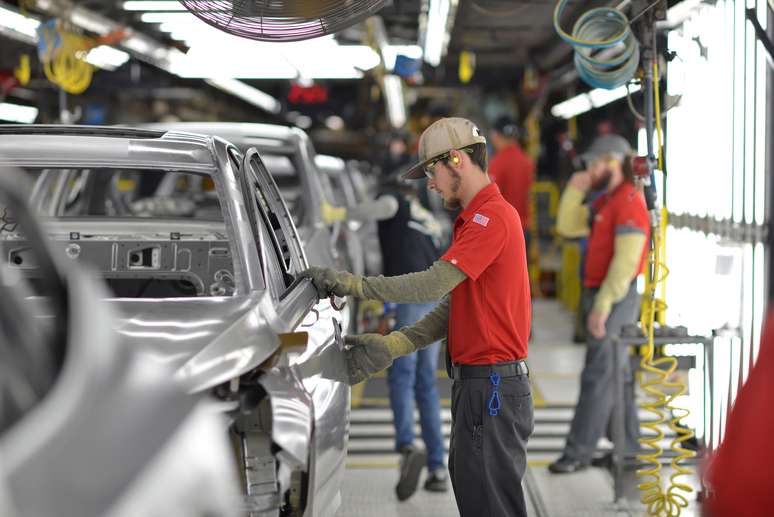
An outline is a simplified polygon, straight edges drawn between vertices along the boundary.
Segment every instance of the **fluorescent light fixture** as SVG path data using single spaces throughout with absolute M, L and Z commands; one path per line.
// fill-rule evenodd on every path
M 612 90 L 598 88 L 590 91 L 588 94 L 593 106 L 598 107 L 603 106 L 626 96 L 627 91 L 626 86 L 622 86 Z
M 149 38 L 142 34 L 137 33 L 133 33 L 121 42 L 122 46 L 139 54 L 158 59 L 159 57 L 159 51 L 162 47 Z
M 4 102 L 0 104 L 0 120 L 29 124 L 34 122 L 37 117 L 39 110 L 35 107 L 15 104 Z
M 450 13 L 451 5 L 451 0 L 430 0 L 424 43 L 424 58 L 426 62 L 432 66 L 438 66 L 441 60 L 447 35 L 446 30 Z
M 274 43 L 254 41 L 226 34 L 185 13 L 171 13 L 178 17 L 162 22 L 160 27 L 173 38 L 184 42 L 190 48 L 185 58 L 175 63 L 175 73 L 191 78 L 229 77 L 243 79 L 362 79 L 362 72 L 377 67 L 381 59 L 374 50 L 364 45 L 339 45 L 332 35 L 302 42 Z M 155 21 L 167 18 L 155 18 L 169 13 L 144 13 L 153 16 Z
M 186 9 L 179 1 L 157 0 L 134 0 L 132 1 L 124 1 L 123 6 L 124 10 L 131 11 L 182 11 Z
M 191 13 L 187 11 L 185 12 L 149 12 L 143 13 L 140 17 L 141 21 L 145 23 L 168 23 L 166 22 L 178 23 L 188 21 L 195 21 L 206 25 L 205 23 Z
M 587 93 L 580 94 L 567 100 L 555 105 L 551 109 L 551 114 L 556 117 L 567 119 L 575 117 L 592 109 L 601 107 L 626 96 L 627 94 L 626 86 L 622 86 L 613 90 L 597 88 Z M 640 85 L 629 86 L 630 93 L 634 93 L 640 90 Z
M 181 77 L 206 79 L 214 78 L 269 79 L 273 78 L 292 79 L 298 77 L 298 70 L 293 66 L 280 54 L 268 51 L 260 46 L 252 46 L 249 41 L 237 38 L 230 41 L 211 37 L 209 45 L 199 43 L 192 46 L 186 55 L 181 53 L 173 60 L 171 71 Z M 245 56 L 256 56 L 247 60 Z
M 102 45 L 90 50 L 85 59 L 89 63 L 100 68 L 112 71 L 126 63 L 130 58 L 129 54 L 109 46 Z
M 345 62 L 349 63 L 356 69 L 364 71 L 370 70 L 376 67 L 380 64 L 380 58 L 377 52 L 370 47 L 365 45 L 337 45 L 337 51 L 338 57 L 343 58 Z
M 405 108 L 403 90 L 401 78 L 395 75 L 385 75 L 383 79 L 383 89 L 388 117 L 393 128 L 400 128 L 404 126 L 406 122 L 406 112 Z
M 14 11 L 0 7 L 0 26 L 4 27 L 13 31 L 17 32 L 30 38 L 37 40 L 37 30 L 40 24 L 38 20 L 28 17 Z
M 76 7 L 69 11 L 69 21 L 75 25 L 98 34 L 107 34 L 116 27 L 116 23 L 109 19 L 93 12 L 79 7 Z
M 567 119 L 569 119 L 586 112 L 592 109 L 591 101 L 587 94 L 582 94 L 571 98 L 556 105 L 551 108 L 551 114 L 556 117 Z
M 266 111 L 277 114 L 281 111 L 281 105 L 275 98 L 262 91 L 237 80 L 229 78 L 224 79 L 214 78 L 206 81 L 209 84 L 216 87 Z

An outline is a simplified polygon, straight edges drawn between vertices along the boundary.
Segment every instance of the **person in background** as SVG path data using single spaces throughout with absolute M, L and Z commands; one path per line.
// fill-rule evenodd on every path
M 412 160 L 411 151 L 409 147 L 410 141 L 410 133 L 404 130 L 395 130 L 390 135 L 388 142 L 387 152 L 381 164 L 381 172 L 383 177 L 387 177 L 397 171 L 409 166 Z
M 529 251 L 530 208 L 529 204 L 531 187 L 534 181 L 534 165 L 531 159 L 524 151 L 519 144 L 520 130 L 517 122 L 509 116 L 501 116 L 496 120 L 491 135 L 491 142 L 495 152 L 490 162 L 488 172 L 490 177 L 498 186 L 503 196 L 518 211 L 527 241 L 527 248 Z
M 440 402 L 436 380 L 440 341 L 436 341 L 428 347 L 395 359 L 387 374 L 389 395 L 396 435 L 396 449 L 401 455 L 400 477 L 396 489 L 398 500 L 405 500 L 415 492 L 422 467 L 426 464 L 429 473 L 423 486 L 427 491 L 442 492 L 448 490 L 440 412 Z M 393 218 L 378 222 L 378 232 L 383 260 L 384 275 L 389 277 L 422 271 L 428 268 L 438 259 L 441 229 L 433 214 L 420 204 L 416 185 L 399 177 L 406 170 L 401 168 L 387 178 L 379 195 L 395 197 L 399 209 Z M 397 305 L 395 316 L 395 329 L 415 324 L 435 307 L 435 303 L 403 303 Z M 426 452 L 414 447 L 414 417 L 415 401 L 419 411 L 421 430 Z
M 613 364 L 612 337 L 620 334 L 621 327 L 636 321 L 640 299 L 635 282 L 645 264 L 650 230 L 648 213 L 643 194 L 634 183 L 630 160 L 631 146 L 622 136 L 607 135 L 596 139 L 583 158 L 589 168 L 572 176 L 560 200 L 557 219 L 557 232 L 566 237 L 589 236 L 583 276 L 583 292 L 580 302 L 588 329 L 585 363 L 581 376 L 580 394 L 562 456 L 549 466 L 550 472 L 560 474 L 578 471 L 590 465 L 598 441 L 607 430 L 613 407 L 613 380 L 616 367 L 622 369 L 627 380 L 625 388 L 625 409 L 626 451 L 638 451 L 639 424 L 633 393 L 633 384 L 627 354 L 619 354 L 619 364 Z M 589 207 L 582 202 L 589 191 L 604 191 Z

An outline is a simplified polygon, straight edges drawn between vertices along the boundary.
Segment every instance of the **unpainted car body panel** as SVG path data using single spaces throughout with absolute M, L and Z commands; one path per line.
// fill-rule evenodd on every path
M 309 428 L 314 438 L 308 444 L 309 489 L 307 515 L 332 515 L 340 503 L 340 482 L 343 474 L 349 419 L 349 394 L 341 339 L 334 330 L 341 318 L 328 301 L 317 301 L 315 289 L 307 279 L 294 284 L 283 294 L 272 292 L 264 278 L 270 274 L 265 256 L 272 248 L 251 225 L 243 185 L 238 176 L 246 170 L 237 170 L 227 142 L 217 138 L 168 132 L 159 137 L 157 133 L 134 130 L 131 137 L 81 135 L 73 128 L 48 128 L 36 135 L 34 127 L 18 128 L 18 135 L 0 127 L 0 163 L 40 168 L 69 166 L 134 167 L 172 171 L 199 171 L 212 176 L 222 207 L 225 232 L 231 244 L 236 288 L 233 296 L 221 297 L 147 299 L 109 298 L 106 303 L 124 314 L 114 326 L 120 336 L 155 361 L 176 368 L 177 375 L 191 391 L 198 392 L 239 377 L 270 357 L 279 348 L 278 332 L 306 331 L 309 335 L 307 348 L 301 355 L 282 355 L 279 365 L 265 374 L 266 391 L 270 398 L 277 430 L 272 436 L 278 445 L 288 447 L 285 456 L 299 461 L 304 454 L 302 444 Z M 96 220 L 57 222 L 53 225 L 74 230 L 82 223 L 81 231 L 109 234 L 118 239 L 136 239 L 138 234 L 151 231 L 164 232 L 175 225 L 164 221 L 155 229 L 152 221 L 113 222 Z M 310 259 L 330 260 L 322 251 L 331 249 L 324 239 L 325 232 L 310 236 L 304 247 Z M 111 152 L 98 152 L 98 159 L 89 158 L 91 150 L 105 142 Z M 302 249 L 294 260 L 301 268 L 307 264 Z M 276 379 L 297 383 L 293 389 Z
M 114 299 L 109 302 L 118 306 L 122 315 L 116 322 L 116 331 L 155 361 L 173 366 L 190 391 L 195 392 L 206 390 L 253 369 L 270 357 L 280 344 L 277 334 L 266 321 L 268 300 L 262 300 L 267 294 L 256 294 L 245 297 L 212 297 L 197 299 Z
M 227 442 L 222 435 L 213 437 L 211 424 L 215 416 L 209 409 L 205 415 L 197 409 L 201 400 L 188 396 L 169 380 L 172 371 L 164 366 L 142 360 L 137 351 L 112 331 L 113 307 L 95 302 L 106 295 L 104 289 L 83 273 L 73 270 L 69 276 L 70 288 L 68 349 L 63 367 L 53 388 L 37 406 L 0 439 L 0 475 L 7 483 L 16 516 L 126 516 L 128 507 L 142 514 L 177 507 L 165 515 L 181 516 L 180 509 L 187 508 L 192 512 L 225 512 L 235 501 L 223 498 L 229 487 L 236 488 Z M 162 500 L 152 487 L 167 476 L 179 477 L 173 487 L 168 487 Z M 190 454 L 198 454 L 204 445 L 210 453 L 208 463 L 185 461 Z M 199 496 L 191 488 L 205 485 L 213 488 L 211 500 Z M 30 302 L 39 317 L 46 318 L 45 307 L 32 298 Z

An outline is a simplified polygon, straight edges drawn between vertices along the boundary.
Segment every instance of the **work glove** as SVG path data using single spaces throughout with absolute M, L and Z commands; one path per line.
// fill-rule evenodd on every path
M 332 294 L 341 297 L 352 295 L 358 297 L 362 297 L 362 277 L 356 276 L 348 272 L 338 271 L 328 268 L 312 267 L 300 273 L 300 277 L 305 277 L 311 279 L 318 293 L 318 297 L 322 299 L 326 298 Z
M 376 373 L 385 369 L 390 366 L 395 358 L 412 352 L 417 349 L 402 332 L 395 331 L 387 335 L 372 333 L 368 334 L 350 335 L 345 337 L 345 355 L 348 377 L 350 385 L 358 384 Z

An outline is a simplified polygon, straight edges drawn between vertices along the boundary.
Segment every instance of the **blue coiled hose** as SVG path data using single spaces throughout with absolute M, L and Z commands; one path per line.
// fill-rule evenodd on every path
M 614 89 L 627 83 L 634 75 L 638 67 L 640 58 L 639 43 L 632 33 L 627 17 L 619 10 L 612 8 L 596 8 L 588 10 L 579 17 L 573 27 L 572 34 L 566 33 L 561 27 L 560 20 L 568 0 L 558 0 L 554 11 L 553 20 L 555 29 L 559 36 L 575 48 L 574 63 L 581 79 L 589 85 L 595 88 Z M 600 56 L 598 51 L 602 49 L 614 49 L 611 56 L 607 52 Z

